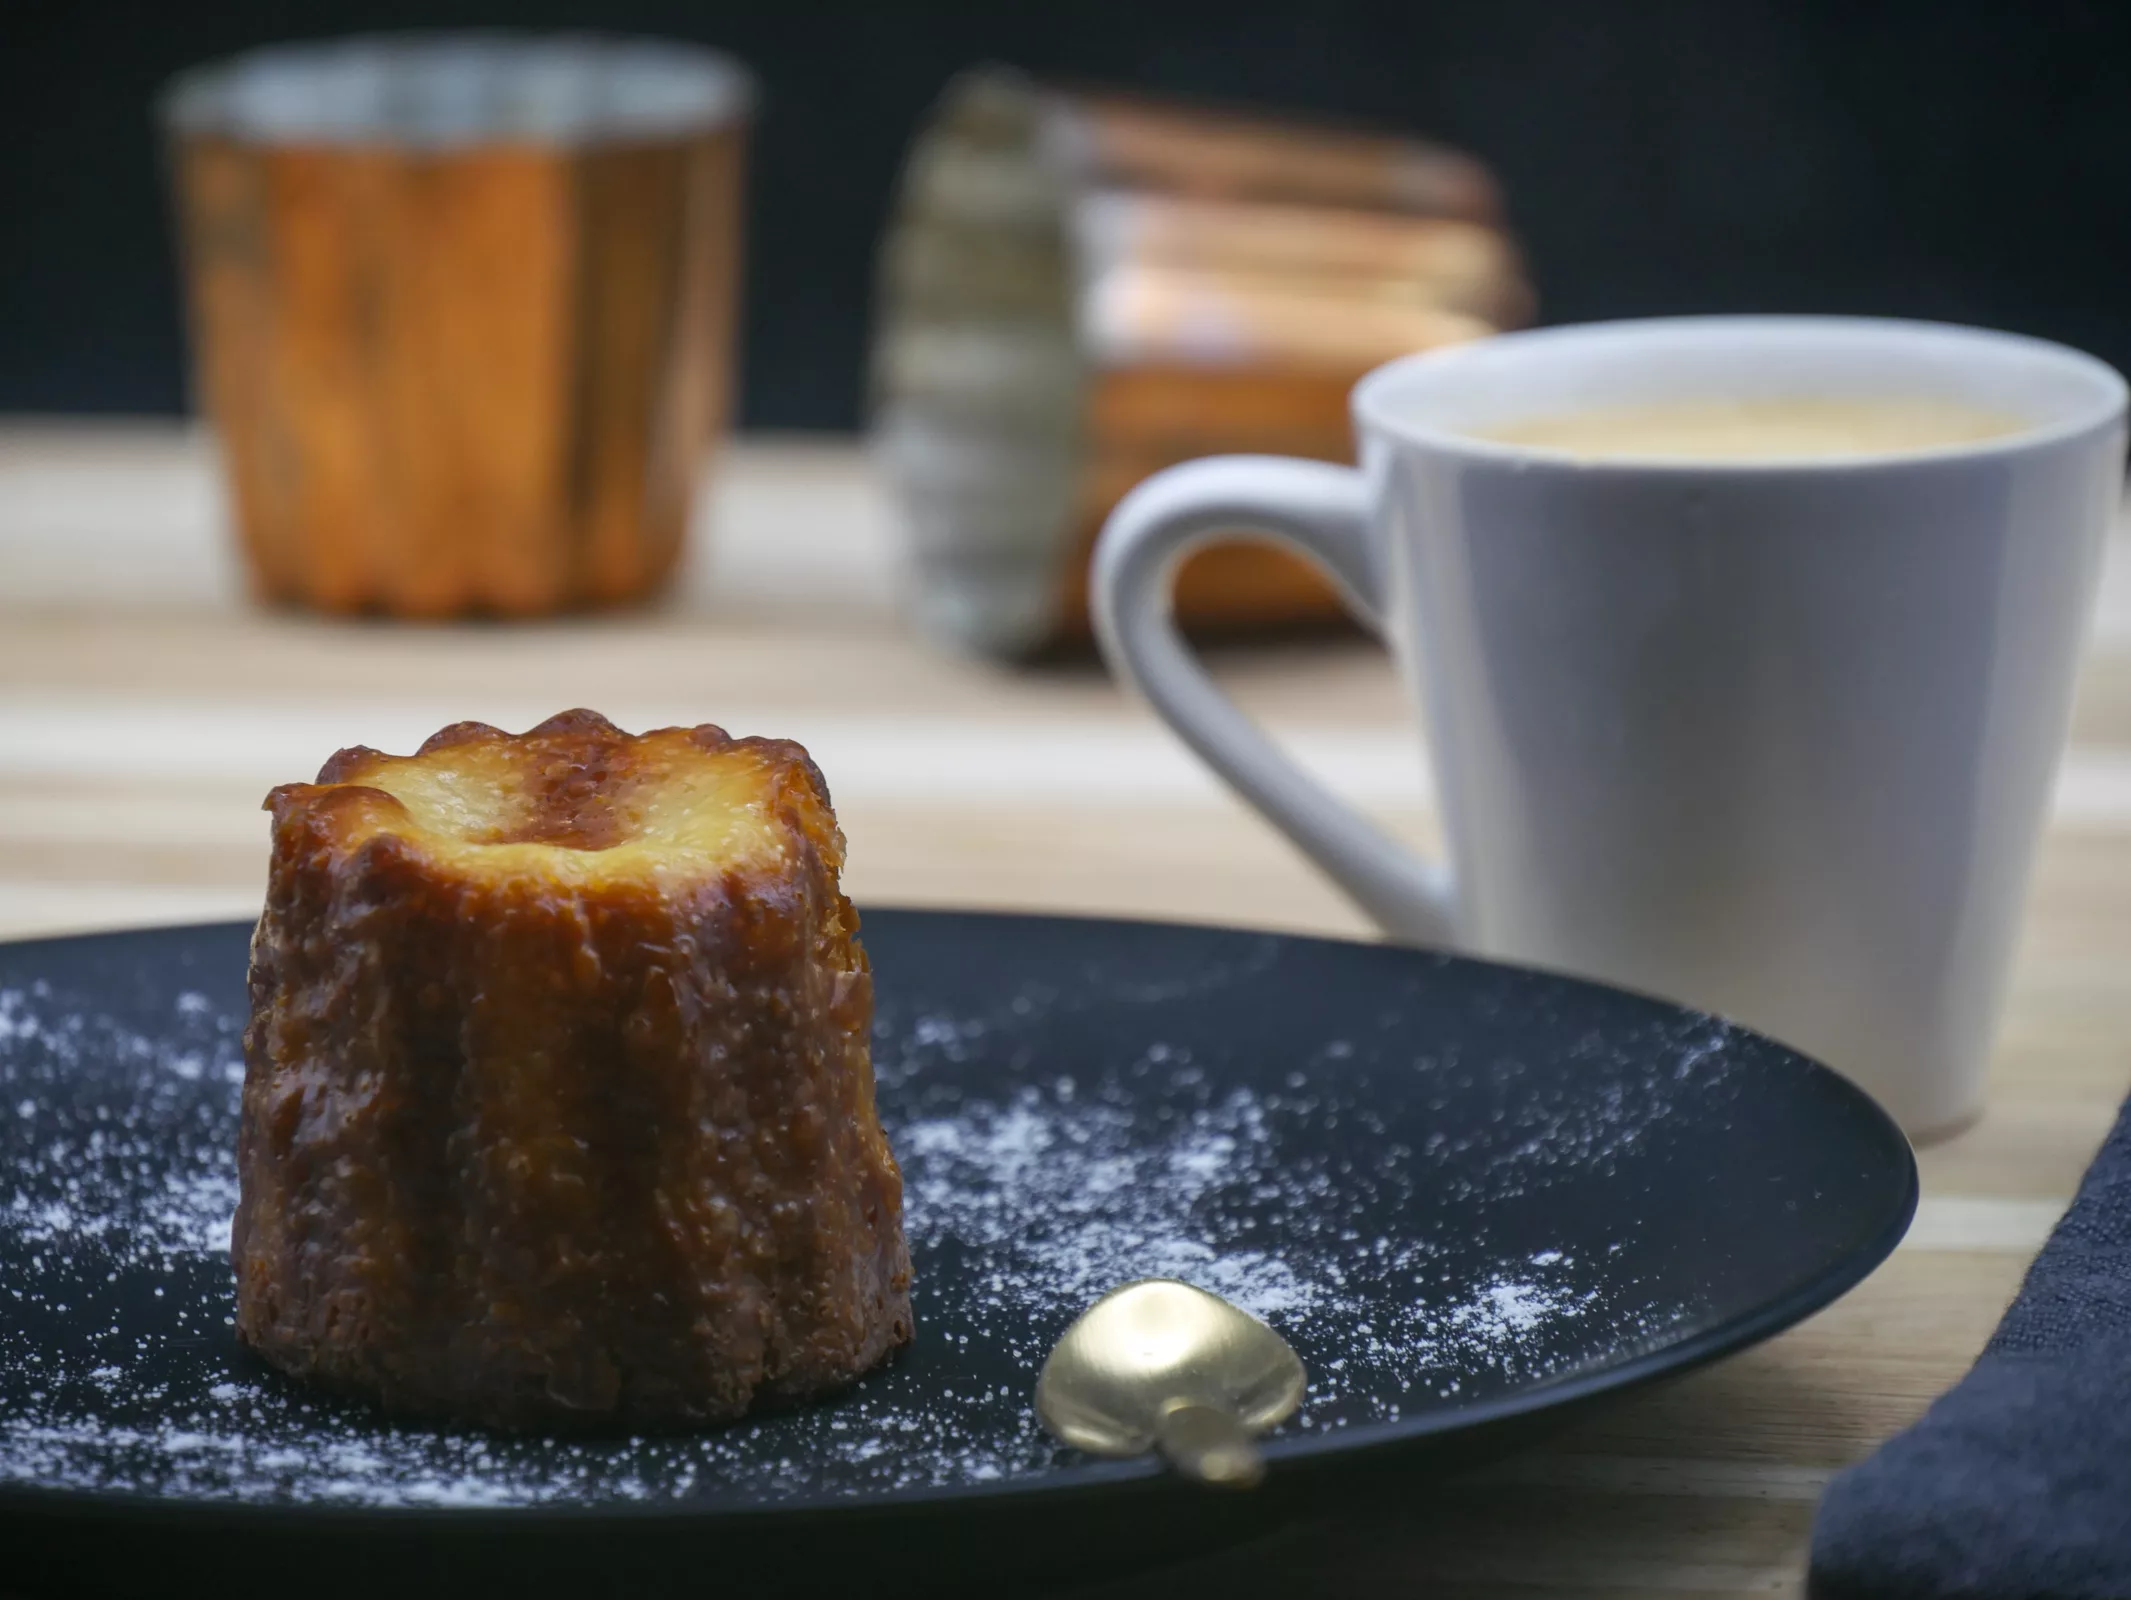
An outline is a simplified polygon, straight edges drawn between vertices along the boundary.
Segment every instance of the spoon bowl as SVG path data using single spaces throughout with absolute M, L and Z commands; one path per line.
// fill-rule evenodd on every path
M 1262 1321 L 1216 1295 L 1177 1280 L 1152 1278 L 1129 1283 L 1100 1298 L 1066 1331 L 1045 1361 L 1034 1399 L 1044 1425 L 1062 1441 L 1093 1454 L 1122 1458 L 1158 1448 L 1180 1472 L 1201 1482 L 1244 1487 L 1261 1479 L 1264 1467 L 1253 1437 L 1295 1414 L 1308 1381 L 1301 1360 L 1282 1337 Z

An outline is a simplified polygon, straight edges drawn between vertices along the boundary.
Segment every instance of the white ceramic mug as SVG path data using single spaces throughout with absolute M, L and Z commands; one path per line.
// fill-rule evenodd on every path
M 1167 469 L 1132 491 L 1109 519 L 1095 556 L 1094 605 L 1104 652 L 1200 756 L 1274 822 L 1393 937 L 1567 970 L 1675 997 L 1775 1034 L 1852 1075 L 1918 1137 L 1950 1130 L 1977 1112 L 2032 854 L 2068 719 L 2075 668 L 2123 470 L 2125 384 L 2101 361 L 2032 339 L 1943 325 L 1848 318 L 1726 317 L 1621 322 L 1514 334 L 1390 362 L 1354 390 L 1360 469 L 1274 457 L 1219 457 Z M 1268 535 L 1317 559 L 1395 652 L 1425 714 L 1452 859 L 1424 864 L 1302 773 L 1214 685 L 1175 633 L 1168 598 L 1175 566 L 1195 546 L 1244 531 Z M 2025 419 L 2024 431 L 1925 451 L 1790 461 L 1592 460 L 1474 437 L 1464 430 L 1602 405 L 1799 398 L 1949 400 Z

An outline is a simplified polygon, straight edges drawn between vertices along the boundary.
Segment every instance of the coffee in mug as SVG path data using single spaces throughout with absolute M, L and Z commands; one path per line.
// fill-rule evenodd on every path
M 1941 449 L 2021 432 L 2029 425 L 2022 417 L 1947 400 L 1921 397 L 1860 398 L 1777 397 L 1607 406 L 1538 415 L 1475 430 L 1476 437 L 1590 458 L 1730 460 L 1796 460 Z

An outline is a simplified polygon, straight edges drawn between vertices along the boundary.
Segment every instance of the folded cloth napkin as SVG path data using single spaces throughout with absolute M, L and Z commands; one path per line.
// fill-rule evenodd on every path
M 2024 1286 L 1972 1371 L 1915 1425 L 1833 1481 L 1822 1500 L 1814 1530 L 1810 1593 L 1818 1600 L 2090 1600 L 2131 1600 L 2131 1102 L 2126 1103 L 2071 1206 L 2029 1271 Z

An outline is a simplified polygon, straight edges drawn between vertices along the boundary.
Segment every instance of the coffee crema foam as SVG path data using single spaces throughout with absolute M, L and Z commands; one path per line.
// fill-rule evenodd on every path
M 1587 458 L 1679 458 L 1711 461 L 1801 459 L 1908 453 L 1941 449 L 2017 434 L 2033 426 L 2026 419 L 1960 403 L 1919 397 L 1856 400 L 1801 398 L 1702 400 L 1594 407 L 1536 416 L 1465 430 L 1470 436 L 1499 443 L 1531 446 Z

